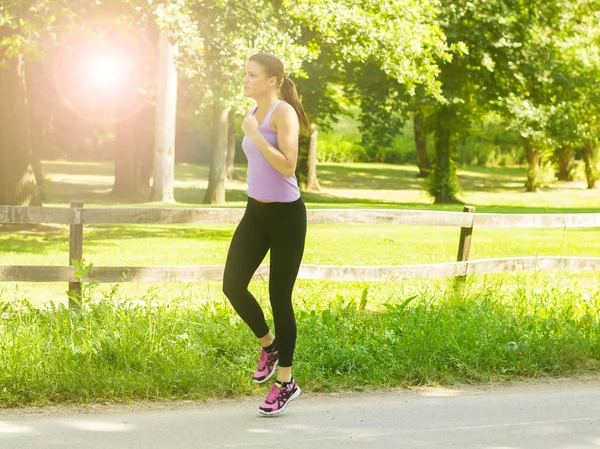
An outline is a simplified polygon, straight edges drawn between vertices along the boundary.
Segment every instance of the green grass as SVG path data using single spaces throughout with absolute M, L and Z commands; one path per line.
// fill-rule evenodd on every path
M 425 190 L 425 180 L 416 177 L 418 172 L 417 167 L 406 165 L 370 164 L 344 164 L 320 163 L 318 169 L 322 192 L 305 192 L 304 197 L 309 207 L 375 207 L 413 209 L 427 209 L 461 211 L 462 205 L 435 205 Z M 525 213 L 600 212 L 600 202 L 598 190 L 586 190 L 584 183 L 557 182 L 549 189 L 534 193 L 524 193 L 524 180 L 527 172 L 524 167 L 466 167 L 458 171 L 462 192 L 461 199 L 481 212 Z M 134 207 L 131 203 L 121 203 L 110 195 L 113 178 L 113 167 L 111 162 L 88 162 L 46 161 L 42 164 L 45 175 L 45 204 L 49 206 L 68 206 L 71 201 L 84 201 L 87 206 Z M 178 204 L 169 207 L 205 207 L 201 203 L 207 185 L 208 167 L 202 165 L 176 164 L 175 198 Z M 226 207 L 244 207 L 246 197 L 245 166 L 236 167 L 236 173 L 240 179 L 227 182 Z M 157 203 L 135 203 L 135 207 L 156 207 Z
M 86 227 L 84 233 L 84 256 L 87 261 L 99 266 L 149 266 L 216 265 L 224 264 L 234 225 L 195 226 L 191 225 L 103 225 Z M 379 225 L 318 225 L 309 227 L 303 263 L 329 265 L 406 265 L 418 263 L 450 262 L 456 260 L 459 232 L 458 228 Z M 508 229 L 483 229 L 474 231 L 470 259 L 543 255 L 580 256 L 597 257 L 600 253 L 600 231 L 592 229 L 526 229 L 517 231 Z M 68 230 L 64 227 L 44 227 L 36 226 L 25 231 L 6 227 L 0 235 L 0 265 L 66 265 L 68 261 Z M 64 283 L 44 284 L 28 284 L 0 283 L 0 288 L 12 297 L 27 295 L 35 305 L 50 300 L 57 302 L 66 300 Z M 170 284 L 159 287 L 170 297 L 181 291 L 183 285 Z M 141 290 L 137 283 L 123 286 L 126 292 L 132 294 Z M 584 279 L 589 279 L 590 286 L 594 286 L 597 273 L 581 273 Z
M 294 375 L 306 390 L 317 391 L 441 383 L 497 381 L 526 376 L 564 375 L 600 368 L 600 295 L 584 293 L 569 285 L 547 284 L 541 289 L 524 282 L 511 291 L 500 294 L 496 284 L 468 290 L 464 297 L 427 289 L 416 295 L 397 294 L 381 304 L 366 287 L 354 299 L 338 293 L 333 300 L 325 301 L 312 290 L 299 289 L 297 311 L 299 334 Z M 221 397 L 263 391 L 248 381 L 257 359 L 254 337 L 228 305 L 221 301 L 197 302 L 184 295 L 170 302 L 159 301 L 156 293 L 149 292 L 139 300 L 124 300 L 117 289 L 88 303 L 80 313 L 73 313 L 60 306 L 34 307 L 22 301 L 3 304 L 0 308 L 0 403 L 7 406 L 64 402 L 126 401 L 137 399 Z M 268 309 L 264 295 L 260 302 Z
M 299 330 L 295 375 L 306 389 L 317 390 L 500 380 L 520 376 L 566 375 L 600 368 L 600 279 L 597 272 L 549 272 L 487 275 L 469 278 L 463 296 L 457 296 L 447 279 L 362 282 L 297 281 L 294 298 Z M 0 283 L 0 403 L 9 406 L 56 402 L 121 401 L 146 398 L 189 398 L 218 397 L 262 391 L 248 381 L 256 360 L 254 337 L 226 303 L 217 281 L 185 284 L 105 284 L 95 288 L 81 314 L 64 310 L 66 284 Z M 455 261 L 459 232 L 457 228 L 378 225 L 321 225 L 309 227 L 304 263 L 342 265 L 398 265 Z M 84 227 L 84 258 L 95 265 L 223 265 L 234 227 L 229 225 L 103 225 Z M 309 208 L 366 207 L 460 211 L 462 205 L 435 206 L 427 196 L 414 167 L 377 164 L 319 164 L 322 191 L 303 194 Z M 529 194 L 522 189 L 523 167 L 476 168 L 459 170 L 464 200 L 482 212 L 523 213 L 563 213 L 600 212 L 599 191 L 587 191 L 579 184 L 557 183 L 550 190 Z M 552 255 L 600 256 L 600 229 L 475 229 L 470 258 Z M 157 207 L 154 203 L 119 204 L 109 195 L 112 179 L 111 163 L 44 162 L 46 205 L 63 206 L 80 199 L 89 207 Z M 0 265 L 65 265 L 68 261 L 68 227 L 51 225 L 0 225 Z M 176 207 L 199 207 L 206 185 L 207 167 L 177 164 Z M 244 182 L 228 182 L 228 207 L 243 207 L 245 196 Z M 268 313 L 268 280 L 252 281 L 251 288 Z

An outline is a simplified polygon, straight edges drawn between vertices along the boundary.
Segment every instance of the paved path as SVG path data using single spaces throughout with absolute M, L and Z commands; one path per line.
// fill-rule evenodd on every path
M 342 396 L 304 394 L 279 417 L 261 417 L 255 411 L 258 398 L 244 398 L 238 402 L 202 403 L 138 404 L 133 406 L 35 409 L 0 411 L 0 449 L 88 449 L 105 448 L 109 449 L 274 448 L 305 448 L 309 449 L 334 448 L 381 448 L 571 449 L 600 448 L 600 381 L 585 382 L 568 382 L 552 381 L 542 384 L 505 387 L 470 387 L 462 389 L 429 388 L 414 390 L 395 390 L 389 393 L 349 394 Z

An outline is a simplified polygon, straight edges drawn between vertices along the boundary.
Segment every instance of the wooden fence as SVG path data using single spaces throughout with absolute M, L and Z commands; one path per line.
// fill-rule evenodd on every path
M 475 213 L 474 207 L 466 206 L 463 212 L 361 209 L 317 209 L 308 211 L 308 224 L 386 224 L 460 227 L 457 262 L 398 266 L 331 266 L 302 264 L 298 279 L 362 281 L 396 280 L 406 278 L 455 277 L 460 280 L 472 274 L 558 269 L 573 271 L 600 271 L 600 257 L 578 257 L 546 256 L 468 260 L 473 228 L 600 228 L 600 213 L 591 214 L 497 214 Z M 186 209 L 158 208 L 84 208 L 83 203 L 73 202 L 70 208 L 0 206 L 0 223 L 61 224 L 70 225 L 69 266 L 0 266 L 0 281 L 31 282 L 69 282 L 69 289 L 79 294 L 81 286 L 75 275 L 74 263 L 83 259 L 83 229 L 85 224 L 209 224 L 238 223 L 243 214 L 243 209 L 210 208 Z M 103 282 L 187 282 L 222 279 L 223 265 L 212 266 L 130 267 L 117 266 L 93 268 L 85 279 Z M 269 266 L 263 263 L 254 276 L 268 276 Z

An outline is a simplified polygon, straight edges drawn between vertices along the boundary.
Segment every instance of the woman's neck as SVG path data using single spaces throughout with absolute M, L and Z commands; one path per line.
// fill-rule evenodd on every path
M 255 99 L 257 103 L 257 110 L 264 111 L 268 111 L 271 107 L 277 100 L 277 98 L 276 94 L 270 94 Z

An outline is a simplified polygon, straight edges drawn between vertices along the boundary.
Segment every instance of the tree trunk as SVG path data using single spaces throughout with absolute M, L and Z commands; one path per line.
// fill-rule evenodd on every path
M 541 154 L 539 150 L 528 140 L 524 138 L 523 142 L 525 150 L 528 163 L 527 178 L 525 186 L 526 186 L 526 191 L 531 192 L 535 192 L 539 190 L 540 186 L 540 170 Z
M 9 205 L 41 205 L 37 189 L 30 136 L 29 121 L 29 113 L 27 101 L 27 93 L 25 77 L 25 65 L 22 55 L 18 55 L 6 61 L 6 66 L 0 66 L 0 204 Z M 0 27 L 0 38 L 4 37 L 9 32 L 5 27 Z M 4 59 L 4 52 L 0 48 L 0 60 Z
M 425 117 L 422 111 L 418 108 L 414 111 L 413 122 L 414 137 L 416 152 L 416 159 L 419 170 L 419 177 L 424 178 L 428 176 L 431 172 L 431 166 L 426 149 Z
M 557 179 L 563 181 L 573 181 L 573 176 L 572 171 L 574 167 L 574 150 L 572 146 L 568 145 L 564 145 L 556 149 L 556 154 L 558 162 L 558 169 Z
M 122 119 L 115 124 L 115 178 L 111 194 L 122 199 L 140 201 L 148 197 L 149 182 L 152 174 L 154 141 L 153 130 L 154 123 L 153 108 L 148 105 L 133 116 L 126 119 Z
M 137 200 L 136 155 L 135 128 L 136 124 L 135 116 L 125 119 L 121 119 L 115 123 L 114 175 L 115 174 L 113 187 L 110 194 L 120 199 Z
M 42 62 L 28 62 L 25 75 L 26 81 L 29 120 L 30 138 L 32 150 L 32 166 L 36 180 L 38 193 L 41 199 L 44 200 L 43 183 L 43 178 L 41 162 L 42 157 L 44 136 L 47 132 L 48 116 L 47 107 L 44 96 L 44 92 L 48 88 L 43 84 L 47 74 L 46 68 Z
M 211 160 L 209 172 L 209 183 L 203 202 L 206 204 L 225 204 L 225 187 L 226 169 L 227 147 L 228 125 L 229 109 L 225 109 L 216 103 L 213 107 L 213 121 L 211 143 Z
M 306 190 L 306 187 L 308 179 L 308 155 L 311 142 L 311 136 L 304 133 L 300 133 L 299 140 L 298 156 L 295 173 L 299 186 L 301 190 Z
M 594 143 L 593 139 L 588 139 L 585 144 L 584 150 L 584 154 L 583 158 L 585 163 L 585 170 L 587 185 L 587 189 L 594 189 L 596 186 L 596 182 L 600 176 L 600 160 L 598 148 Z
M 447 127 L 448 115 L 452 113 L 445 108 L 438 113 L 437 122 L 437 126 L 435 134 L 435 162 L 433 170 L 433 176 L 430 183 L 430 193 L 434 198 L 435 204 L 455 204 L 460 203 L 456 195 L 458 189 L 455 163 L 453 159 L 453 149 L 450 130 Z
M 310 141 L 308 151 L 308 176 L 306 190 L 321 191 L 317 175 L 317 170 L 318 130 L 317 125 L 313 123 L 311 127 Z
M 154 158 L 153 183 L 151 193 L 151 201 L 157 201 L 169 203 L 174 203 L 174 166 L 177 90 L 177 74 L 174 63 L 178 50 L 177 45 L 169 42 L 167 32 L 162 31 L 159 40 L 159 70 L 156 105 L 155 149 Z
M 154 165 L 155 131 L 155 107 L 149 103 L 139 112 L 136 129 L 136 142 L 138 150 L 137 155 L 137 188 L 143 198 L 147 198 Z
M 236 179 L 234 166 L 236 147 L 236 136 L 234 124 L 234 113 L 232 109 L 228 114 L 227 137 L 227 152 L 226 169 L 226 173 L 227 179 L 231 180 Z

